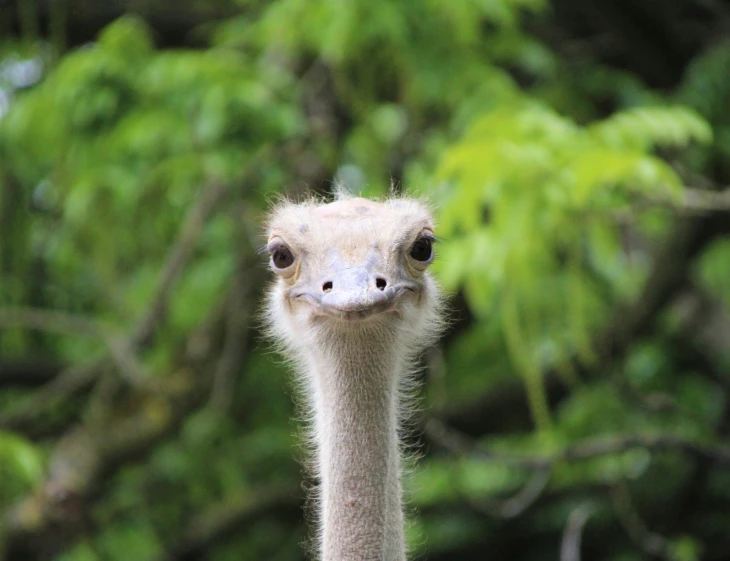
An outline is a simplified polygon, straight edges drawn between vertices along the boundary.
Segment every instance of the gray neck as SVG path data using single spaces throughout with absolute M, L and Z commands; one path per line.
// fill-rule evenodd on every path
M 310 382 L 313 392 L 314 421 L 318 472 L 321 479 L 320 539 L 319 544 L 322 561 L 405 561 L 398 433 L 398 385 L 401 377 L 393 334 L 378 328 L 363 328 L 327 336 L 323 352 L 313 351 L 310 357 Z

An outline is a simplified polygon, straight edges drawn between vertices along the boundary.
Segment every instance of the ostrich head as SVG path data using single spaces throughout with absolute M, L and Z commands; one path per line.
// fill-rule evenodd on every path
M 433 260 L 434 226 L 429 209 L 419 201 L 411 199 L 394 199 L 378 202 L 360 198 L 351 198 L 328 203 L 283 204 L 274 210 L 269 223 L 268 250 L 271 256 L 271 267 L 279 279 L 269 297 L 270 318 L 278 336 L 294 349 L 305 350 L 322 344 L 322 335 L 333 328 L 340 332 L 376 329 L 381 335 L 401 338 L 403 354 L 410 355 L 422 348 L 438 330 L 438 291 L 427 269 Z

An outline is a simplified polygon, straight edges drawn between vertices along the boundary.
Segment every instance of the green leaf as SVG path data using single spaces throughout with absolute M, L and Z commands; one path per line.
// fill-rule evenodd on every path
M 125 15 L 104 29 L 99 38 L 101 48 L 112 53 L 116 56 L 127 58 L 133 61 L 138 61 L 140 57 L 146 57 L 153 51 L 150 30 L 143 20 L 133 15 Z
M 0 431 L 0 464 L 9 469 L 11 475 L 15 475 L 24 481 L 27 485 L 32 486 L 41 482 L 44 474 L 44 462 L 43 455 L 28 441 L 16 434 L 8 432 Z
M 712 140 L 712 130 L 708 123 L 693 110 L 683 107 L 640 107 L 623 111 L 588 128 L 588 133 L 599 139 L 603 144 L 612 148 L 645 150 L 653 146 L 661 146 L 682 147 L 693 141 L 708 143 Z

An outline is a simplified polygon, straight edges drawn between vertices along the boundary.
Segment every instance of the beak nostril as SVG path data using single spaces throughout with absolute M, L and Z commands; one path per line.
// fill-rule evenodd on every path
M 380 277 L 379 276 L 376 280 L 376 287 L 382 291 L 386 288 L 387 284 L 387 282 L 384 278 Z
M 332 291 L 331 290 L 333 289 L 333 285 L 332 281 L 328 281 L 324 283 L 322 287 L 323 292 L 327 293 Z

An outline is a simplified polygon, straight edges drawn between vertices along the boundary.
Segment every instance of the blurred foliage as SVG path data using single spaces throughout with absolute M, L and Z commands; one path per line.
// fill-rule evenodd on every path
M 0 307 L 59 312 L 54 329 L 0 313 L 0 503 L 8 560 L 302 559 L 301 473 L 289 371 L 261 337 L 255 313 L 266 281 L 263 259 L 256 258 L 262 217 L 275 195 L 326 194 L 336 180 L 369 197 L 396 191 L 429 198 L 438 213 L 440 239 L 435 270 L 458 316 L 439 356 L 426 356 L 423 421 L 453 422 L 470 437 L 472 450 L 433 441 L 408 482 L 413 514 L 409 534 L 415 553 L 429 559 L 482 559 L 488 550 L 503 559 L 555 559 L 567 521 L 587 504 L 592 512 L 583 540 L 594 559 L 697 559 L 730 551 L 728 472 L 692 456 L 692 446 L 633 446 L 571 459 L 591 443 L 669 437 L 713 449 L 728 435 L 730 247 L 720 236 L 676 275 L 689 281 L 652 319 L 650 329 L 615 355 L 605 351 L 607 337 L 641 307 L 664 246 L 685 219 L 688 180 L 703 188 L 730 170 L 730 43 L 720 42 L 695 57 L 675 92 L 652 89 L 637 76 L 589 57 L 577 62 L 535 30 L 556 25 L 544 0 L 418 1 L 223 1 L 230 17 L 201 26 L 209 41 L 203 49 L 158 49 L 148 24 L 130 14 L 108 25 L 93 43 L 63 52 L 46 43 L 19 39 L 0 43 Z M 3 382 L 2 369 L 39 359 L 91 368 L 90 380 L 67 368 L 39 389 Z M 79 484 L 74 472 L 87 456 L 73 452 L 79 434 L 97 435 L 89 479 Z M 514 398 L 520 402 L 485 425 L 461 414 Z M 206 214 L 201 202 L 218 188 L 222 193 Z M 36 537 L 39 548 L 15 542 L 25 531 Z M 690 503 L 692 520 L 673 521 Z M 48 528 L 69 526 L 62 540 Z

